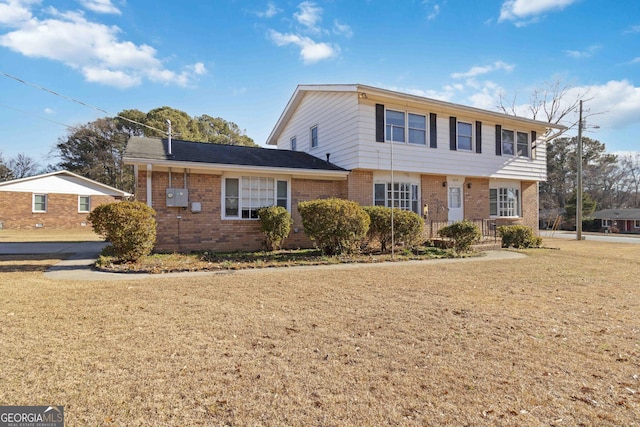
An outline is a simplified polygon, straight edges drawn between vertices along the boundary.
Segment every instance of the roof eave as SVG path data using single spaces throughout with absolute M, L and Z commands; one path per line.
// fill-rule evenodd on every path
M 323 179 L 337 179 L 342 180 L 347 178 L 349 171 L 345 170 L 330 170 L 316 169 L 296 168 L 274 167 L 209 163 L 178 161 L 124 157 L 123 160 L 125 164 L 132 164 L 145 165 L 150 164 L 169 168 L 170 167 L 205 170 L 210 171 L 228 172 L 265 173 L 285 175 L 290 175 L 294 177 L 314 178 Z

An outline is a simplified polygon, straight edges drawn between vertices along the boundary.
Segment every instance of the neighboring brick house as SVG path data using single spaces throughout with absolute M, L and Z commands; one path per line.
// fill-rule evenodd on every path
M 623 208 L 621 209 L 606 209 L 597 211 L 590 215 L 592 217 L 601 221 L 601 230 L 608 232 L 616 232 L 623 233 L 640 234 L 640 208 Z
M 0 228 L 11 229 L 45 228 L 62 229 L 73 229 L 87 226 L 87 216 L 96 206 L 129 197 L 131 194 L 89 179 L 68 171 L 59 171 L 0 183 Z
M 538 230 L 538 183 L 546 179 L 546 145 L 554 129 L 563 130 L 562 126 L 362 85 L 299 85 L 267 140 L 267 144 L 276 145 L 278 149 L 251 148 L 132 137 L 125 152 L 125 163 L 134 165 L 137 199 L 146 202 L 158 212 L 158 250 L 213 250 L 260 249 L 263 240 L 255 214 L 256 209 L 265 205 L 279 204 L 288 208 L 294 220 L 293 232 L 284 244 L 289 247 L 307 246 L 311 243 L 304 235 L 296 206 L 299 201 L 330 197 L 340 197 L 356 201 L 363 205 L 393 205 L 423 215 L 427 223 L 455 221 L 464 219 L 493 220 L 498 224 L 526 224 Z

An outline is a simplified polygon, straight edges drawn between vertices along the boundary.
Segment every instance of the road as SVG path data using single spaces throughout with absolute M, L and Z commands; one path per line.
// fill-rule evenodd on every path
M 610 234 L 582 233 L 583 240 L 608 242 L 613 243 L 619 243 L 640 244 L 640 235 L 630 235 Z M 554 232 L 543 230 L 539 232 L 542 238 L 549 237 L 565 239 L 577 240 L 576 232 L 566 231 L 556 231 Z

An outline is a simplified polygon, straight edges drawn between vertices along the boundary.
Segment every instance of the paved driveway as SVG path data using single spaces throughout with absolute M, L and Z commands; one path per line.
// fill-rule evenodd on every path
M 608 234 L 593 234 L 589 233 L 587 234 L 583 233 L 583 240 L 596 241 L 615 243 L 619 243 L 640 244 L 640 235 L 630 235 Z M 543 237 L 551 238 L 549 237 L 565 239 L 577 240 L 577 236 L 575 232 L 565 231 L 558 231 L 554 232 L 548 231 L 541 231 L 540 234 Z
M 0 242 L 0 255 L 23 255 L 28 254 L 30 255 L 39 254 L 95 254 L 95 259 L 107 243 L 102 241 L 91 241 L 89 242 L 28 242 L 12 243 Z

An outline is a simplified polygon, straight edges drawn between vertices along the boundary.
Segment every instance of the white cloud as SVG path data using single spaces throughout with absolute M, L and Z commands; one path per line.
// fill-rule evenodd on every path
M 317 24 L 321 21 L 322 17 L 323 9 L 315 4 L 316 3 L 310 1 L 306 1 L 298 4 L 299 12 L 294 13 L 294 17 L 298 22 L 309 30 L 313 32 L 318 32 L 319 30 Z
M 636 33 L 640 32 L 640 25 L 634 25 L 629 28 L 629 29 L 624 32 L 626 33 Z
M 341 24 L 338 20 L 334 20 L 333 32 L 339 35 L 343 35 L 348 38 L 352 37 L 353 33 L 350 26 L 345 24 Z
M 29 6 L 38 1 L 12 0 L 8 0 L 0 2 L 0 25 L 13 25 L 28 21 L 32 16 Z
M 516 25 L 521 26 L 528 24 L 527 19 L 535 21 L 537 17 L 549 11 L 556 10 L 560 10 L 568 6 L 578 0 L 506 0 L 502 5 L 498 22 L 507 21 L 516 21 Z
M 469 70 L 465 72 L 460 72 L 451 74 L 451 77 L 455 79 L 466 78 L 472 78 L 495 71 L 502 70 L 510 72 L 514 69 L 514 65 L 506 63 L 502 61 L 497 61 L 491 64 L 484 66 L 474 66 Z
M 436 19 L 435 18 L 439 15 L 441 6 L 438 2 L 432 5 L 433 1 L 431 0 L 423 0 L 422 5 L 428 10 L 427 19 L 427 20 L 431 21 Z
M 301 49 L 300 54 L 305 64 L 309 64 L 334 57 L 339 53 L 339 48 L 330 45 L 326 43 L 318 43 L 307 37 L 289 33 L 285 34 L 272 30 L 271 30 L 268 35 L 277 46 L 283 46 L 291 44 L 298 46 Z
M 80 4 L 87 9 L 97 13 L 110 14 L 121 14 L 121 11 L 111 3 L 111 0 L 80 0 Z
M 14 30 L 0 35 L 0 45 L 26 56 L 36 58 L 43 58 L 61 62 L 72 68 L 80 71 L 87 81 L 122 88 L 126 88 L 138 85 L 145 79 L 163 83 L 187 86 L 195 76 L 204 74 L 206 70 L 202 63 L 187 66 L 181 73 L 166 69 L 158 57 L 155 49 L 147 44 L 137 45 L 131 41 L 121 40 L 121 30 L 116 26 L 110 26 L 87 20 L 80 11 L 60 12 L 50 7 L 47 11 L 50 17 L 45 19 L 33 17 L 25 21 L 17 21 L 11 24 Z M 31 3 L 22 2 L 23 6 Z
M 572 58 L 579 59 L 588 58 L 593 56 L 602 46 L 600 45 L 593 45 L 582 51 L 570 50 L 566 50 L 564 51 L 566 55 Z
M 55 113 L 56 112 L 52 109 L 47 107 L 43 110 L 45 114 L 50 115 Z
M 630 62 L 633 63 L 640 63 L 640 57 L 637 57 L 635 58 Z
M 619 128 L 638 124 L 638 117 L 640 117 L 640 87 L 635 86 L 626 80 L 612 80 L 604 84 L 571 88 L 570 95 L 575 95 L 582 92 L 588 91 L 589 96 L 593 96 L 593 99 L 588 101 L 585 105 L 592 113 L 598 113 L 588 120 L 589 121 L 604 128 Z
M 275 4 L 272 2 L 268 2 L 266 10 L 256 12 L 256 16 L 263 18 L 271 18 L 280 12 L 281 12 L 281 9 L 277 8 Z

